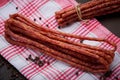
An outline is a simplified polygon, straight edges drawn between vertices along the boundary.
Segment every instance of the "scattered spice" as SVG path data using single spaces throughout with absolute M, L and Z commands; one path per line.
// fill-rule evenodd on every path
M 80 43 L 83 43 L 84 40 L 80 40 Z
M 39 57 L 35 57 L 35 59 L 33 60 L 38 61 L 39 59 Z
M 46 26 L 48 27 L 48 23 Z
M 77 77 L 79 75 L 79 71 L 78 70 L 75 74 Z
M 38 65 L 40 66 L 38 67 L 42 67 L 44 64 L 45 63 L 38 58 L 40 57 L 35 57 L 34 60 L 30 54 L 27 59 L 26 57 L 26 60 L 29 60 L 33 62 Z
M 28 58 L 25 59 L 28 61 Z
M 35 21 L 36 21 L 35 17 L 34 20 Z
M 61 27 L 62 26 L 58 26 L 59 30 Z
M 41 61 L 38 62 L 39 67 L 41 67 L 45 64 Z
M 16 10 L 18 10 L 18 7 L 16 7 Z
M 27 59 L 26 57 L 26 60 L 33 60 L 30 54 Z
M 39 17 L 39 21 L 40 20 L 43 18 Z

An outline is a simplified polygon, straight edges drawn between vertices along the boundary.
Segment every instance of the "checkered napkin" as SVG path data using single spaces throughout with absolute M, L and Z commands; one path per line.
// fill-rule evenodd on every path
M 67 8 L 73 6 L 77 4 L 74 0 L 3 0 L 1 1 L 6 1 L 5 4 L 0 7 L 0 54 L 10 63 L 29 80 L 99 80 L 100 76 L 100 74 L 95 74 L 84 72 L 83 72 L 79 69 L 71 66 L 68 64 L 61 61 L 55 59 L 49 56 L 39 52 L 35 51 L 14 45 L 9 44 L 5 39 L 4 36 L 4 21 L 9 18 L 9 14 L 18 13 L 25 15 L 25 16 L 34 21 L 38 24 L 41 24 L 42 26 L 61 31 L 68 33 L 74 34 L 82 36 L 96 37 L 103 38 L 107 39 L 117 44 L 117 50 L 115 53 L 114 61 L 112 63 L 110 67 L 110 71 L 111 70 L 114 72 L 106 79 L 109 80 L 117 80 L 118 77 L 120 79 L 120 39 L 113 34 L 109 31 L 95 19 L 90 20 L 86 25 L 84 22 L 76 22 L 72 24 L 67 27 L 59 29 L 58 26 L 58 25 L 55 19 L 55 12 L 60 10 L 64 8 Z M 49 61 L 49 64 L 45 63 L 42 67 L 39 67 L 38 65 L 31 61 L 27 61 L 26 59 L 26 57 L 27 59 L 30 54 L 32 58 L 34 58 L 39 56 L 40 59 L 43 60 Z M 109 48 L 109 46 L 105 44 L 101 45 L 97 42 L 92 42 L 85 40 L 84 39 L 83 43 L 102 46 Z

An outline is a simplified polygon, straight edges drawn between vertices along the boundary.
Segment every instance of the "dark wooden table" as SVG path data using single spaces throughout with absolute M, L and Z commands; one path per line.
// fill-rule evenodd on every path
M 0 55 L 0 80 L 28 80 L 19 72 L 17 71 L 19 70 L 17 70 L 7 61 Z
M 101 22 L 105 27 L 113 33 L 120 38 L 120 11 L 119 13 L 115 13 L 103 16 L 97 17 L 97 20 Z M 88 1 L 91 1 L 89 0 L 75 0 L 80 3 L 84 3 Z

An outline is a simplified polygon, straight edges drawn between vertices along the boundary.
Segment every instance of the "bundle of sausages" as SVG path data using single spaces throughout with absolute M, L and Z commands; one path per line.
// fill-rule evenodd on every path
M 43 27 L 37 24 L 36 24 L 27 18 L 19 14 L 14 14 L 10 16 L 10 17 L 5 23 L 5 37 L 8 42 L 12 44 L 13 44 L 30 48 L 34 50 L 37 50 L 41 52 L 51 56 L 52 57 L 70 64 L 71 65 L 86 71 L 95 72 L 93 73 L 105 72 L 108 70 L 110 65 L 112 61 L 114 56 L 114 52 L 116 49 L 116 45 L 112 43 L 109 41 L 103 39 L 86 37 L 81 37 L 77 35 L 74 35 L 57 31 L 55 30 L 50 30 L 49 28 Z M 107 49 L 95 46 L 93 46 L 81 43 L 78 43 L 70 40 L 70 38 L 73 38 L 81 40 L 90 40 L 102 42 L 106 43 L 111 46 L 111 49 Z
M 94 17 L 108 14 L 116 12 L 120 12 L 120 0 L 92 0 L 86 3 L 80 4 L 78 6 L 66 9 L 61 10 L 57 12 L 56 13 L 56 19 L 58 23 L 59 26 L 62 27 L 63 27 L 74 22 L 83 20 L 90 19 Z

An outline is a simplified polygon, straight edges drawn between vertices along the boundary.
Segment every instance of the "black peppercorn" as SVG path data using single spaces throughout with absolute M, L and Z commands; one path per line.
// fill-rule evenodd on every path
M 27 57 L 26 60 L 29 60 Z
M 16 7 L 16 10 L 18 10 L 18 7 Z
M 62 26 L 58 26 L 59 30 L 61 27 Z
M 38 62 L 39 67 L 41 67 L 45 64 L 41 61 Z
M 39 59 L 39 57 L 35 57 L 35 59 L 33 60 L 38 61 Z
M 75 74 L 77 77 L 79 75 L 79 71 L 78 70 Z
M 84 40 L 80 40 L 80 43 L 83 43 Z
M 34 20 L 35 21 L 36 21 L 35 17 Z
M 39 21 L 40 20 L 43 18 L 39 17 Z
M 48 27 L 48 23 L 46 26 Z

